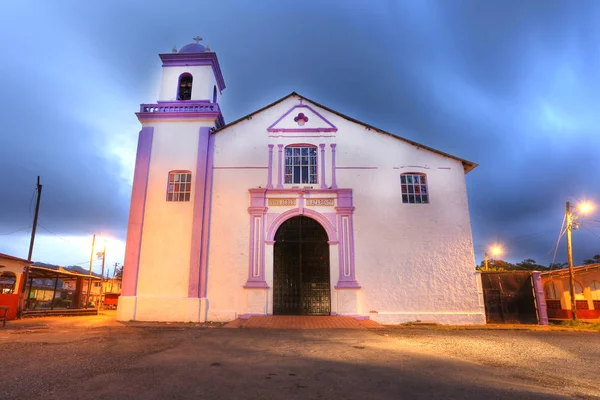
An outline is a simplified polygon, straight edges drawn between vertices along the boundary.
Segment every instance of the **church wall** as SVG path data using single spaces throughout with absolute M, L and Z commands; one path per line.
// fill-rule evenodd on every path
M 249 289 L 242 289 L 248 275 L 249 229 L 249 188 L 267 187 L 268 144 L 273 144 L 273 185 L 277 184 L 277 144 L 308 143 L 316 145 L 326 143 L 326 184 L 331 185 L 331 143 L 337 143 L 337 187 L 353 189 L 354 210 L 354 230 L 356 278 L 362 288 L 352 294 L 346 289 L 332 294 L 332 301 L 346 298 L 356 302 L 356 313 L 383 322 L 394 323 L 417 320 L 433 320 L 443 323 L 485 323 L 483 309 L 478 297 L 464 172 L 461 162 L 429 151 L 353 123 L 306 102 L 338 128 L 337 133 L 317 137 L 301 138 L 284 135 L 270 138 L 265 129 L 297 102 L 297 98 L 290 98 L 215 135 L 214 178 L 208 279 L 209 319 L 229 319 L 248 312 Z M 402 204 L 400 178 L 402 172 L 418 172 L 427 174 L 430 204 Z M 272 257 L 271 246 L 266 245 L 266 255 Z M 339 277 L 332 273 L 332 287 Z M 286 211 L 271 209 L 268 213 Z M 272 276 L 272 271 L 267 271 L 266 276 Z
M 359 313 L 383 322 L 404 322 L 418 319 L 457 323 L 484 323 L 484 317 L 477 293 L 474 256 L 465 178 L 462 162 L 417 147 L 389 136 L 354 124 L 339 117 L 322 112 L 338 128 L 337 141 L 337 186 L 352 188 L 355 208 L 354 219 L 356 278 L 362 287 Z M 400 174 L 407 172 L 425 173 L 428 179 L 429 204 L 402 204 Z
M 166 202 L 168 175 L 171 170 L 190 170 L 195 177 L 199 131 L 198 123 L 171 122 L 154 124 L 154 135 L 144 218 L 144 225 L 141 248 L 137 295 L 141 296 L 188 297 L 188 287 L 190 256 L 190 239 L 192 227 L 193 203 L 197 187 L 193 187 L 190 202 Z

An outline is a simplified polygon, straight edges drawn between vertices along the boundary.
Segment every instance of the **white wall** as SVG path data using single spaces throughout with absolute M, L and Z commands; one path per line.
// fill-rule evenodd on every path
M 187 72 L 193 76 L 192 91 L 192 95 L 191 100 L 210 100 L 212 103 L 213 93 L 213 89 L 216 82 L 213 71 L 212 66 L 208 65 L 200 66 L 185 66 L 163 67 L 161 84 L 159 97 L 159 101 L 173 101 L 177 100 L 177 95 L 180 75 Z M 217 88 L 218 98 L 220 100 L 220 94 Z
M 248 189 L 267 185 L 267 168 L 268 156 L 268 143 L 274 144 L 273 163 L 277 167 L 277 144 L 308 143 L 316 145 L 326 143 L 327 187 L 331 184 L 331 150 L 328 143 L 337 143 L 337 167 L 368 167 L 377 169 L 337 169 L 337 187 L 354 189 L 354 216 L 356 267 L 356 278 L 361 285 L 358 312 L 364 316 L 373 311 L 372 317 L 387 322 L 400 322 L 418 319 L 436 319 L 441 322 L 480 323 L 484 320 L 478 300 L 474 271 L 475 265 L 463 167 L 459 161 L 416 147 L 405 142 L 363 127 L 310 105 L 340 129 L 335 135 L 325 134 L 302 138 L 271 135 L 265 129 L 299 101 L 295 98 L 290 98 L 215 135 L 215 163 L 208 279 L 209 317 L 243 313 L 247 299 L 246 291 L 241 287 L 247 279 L 249 238 Z M 427 173 L 431 204 L 402 204 L 399 175 L 403 172 Z M 277 184 L 277 172 L 274 168 L 273 185 Z M 336 275 L 331 277 L 333 283 L 338 282 Z
M 154 132 L 144 219 L 137 290 L 138 296 L 176 296 L 187 297 L 188 291 L 193 205 L 196 188 L 193 183 L 190 202 L 166 202 L 166 198 L 169 170 L 188 170 L 192 172 L 192 184 L 195 180 L 199 132 L 199 124 L 195 122 L 161 122 L 152 124 Z

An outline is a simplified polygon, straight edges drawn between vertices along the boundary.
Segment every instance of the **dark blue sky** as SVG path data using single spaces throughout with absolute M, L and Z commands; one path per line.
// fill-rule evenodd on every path
M 505 258 L 517 262 L 529 257 L 545 264 L 551 262 L 566 202 L 587 199 L 600 203 L 598 111 L 600 107 L 600 2 L 517 1 L 332 1 L 230 1 L 208 2 L 174 1 L 60 1 L 24 1 L 4 3 L 0 21 L 2 63 L 0 67 L 0 113 L 2 117 L 0 147 L 0 252 L 27 257 L 35 176 L 42 175 L 43 191 L 39 233 L 33 259 L 63 265 L 86 262 L 92 233 L 113 237 L 107 261 L 122 262 L 138 124 L 134 113 L 141 103 L 156 101 L 161 63 L 157 55 L 188 43 L 198 34 L 217 52 L 227 86 L 222 104 L 226 121 L 231 121 L 295 91 L 348 115 L 394 133 L 480 164 L 467 178 L 477 262 L 481 260 L 484 249 L 496 241 L 505 245 Z M 576 263 L 600 252 L 600 221 L 600 210 L 573 237 Z M 562 240 L 556 261 L 566 260 Z

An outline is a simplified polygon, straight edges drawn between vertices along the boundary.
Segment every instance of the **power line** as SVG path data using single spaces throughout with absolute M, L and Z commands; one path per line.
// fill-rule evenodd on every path
M 32 228 L 32 226 L 30 226 L 28 227 L 22 228 L 11 232 L 5 233 L 0 233 L 0 235 L 10 235 L 18 232 L 21 231 Z
M 552 266 L 555 262 L 556 257 L 561 238 L 565 234 L 566 230 L 565 226 L 566 220 L 566 213 L 565 215 L 562 222 L 558 238 L 556 243 L 554 247 L 554 252 L 553 259 L 551 264 Z M 549 253 L 553 251 L 551 249 Z
M 43 226 L 43 225 L 38 222 L 38 225 L 44 229 L 46 231 L 56 237 L 68 243 L 72 243 L 71 241 L 60 236 L 54 233 L 47 228 Z
M 590 233 L 594 236 L 600 239 L 600 235 L 598 235 L 590 229 L 589 229 L 585 227 L 582 228 L 584 229 Z

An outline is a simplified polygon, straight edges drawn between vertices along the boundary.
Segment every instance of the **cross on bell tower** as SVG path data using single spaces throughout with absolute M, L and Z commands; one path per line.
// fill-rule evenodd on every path
M 197 43 L 195 44 L 197 44 L 204 39 L 202 39 L 202 38 L 197 35 L 197 36 L 192 39 L 193 40 Z

